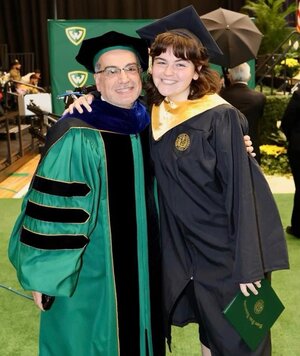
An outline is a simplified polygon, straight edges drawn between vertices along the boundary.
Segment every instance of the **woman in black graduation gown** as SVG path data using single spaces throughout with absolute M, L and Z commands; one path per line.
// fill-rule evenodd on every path
M 247 121 L 241 113 L 217 95 L 220 78 L 209 68 L 207 51 L 195 36 L 205 43 L 205 31 L 199 34 L 193 31 L 191 14 L 178 12 L 137 31 L 142 38 L 154 40 L 150 52 L 152 66 L 147 87 L 148 100 L 152 110 L 152 138 L 151 148 L 158 185 L 162 247 L 162 258 L 164 305 L 164 314 L 167 336 L 171 341 L 171 325 L 182 326 L 190 322 L 198 322 L 203 355 L 233 356 L 250 355 L 271 355 L 269 334 L 255 351 L 251 351 L 223 316 L 222 311 L 240 289 L 246 295 L 259 292 L 260 282 L 271 271 L 288 268 L 287 250 L 280 218 L 270 190 L 256 161 L 245 152 L 243 136 L 247 129 Z

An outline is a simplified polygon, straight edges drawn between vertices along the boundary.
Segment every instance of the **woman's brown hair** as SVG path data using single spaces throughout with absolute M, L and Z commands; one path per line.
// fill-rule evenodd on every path
M 191 61 L 195 65 L 195 70 L 200 77 L 196 80 L 192 80 L 190 87 L 190 91 L 188 99 L 192 100 L 200 98 L 207 94 L 218 92 L 220 84 L 220 78 L 218 73 L 210 68 L 209 67 L 209 60 L 206 49 L 202 45 L 198 39 L 190 32 L 184 29 L 180 29 L 176 30 L 172 30 L 158 35 L 150 48 L 150 56 L 153 60 L 162 53 L 166 52 L 167 48 L 171 47 L 173 48 L 173 52 L 176 57 Z M 152 75 L 148 73 L 148 77 L 145 85 L 145 89 L 147 93 L 147 101 L 150 106 L 154 105 L 158 105 L 163 101 L 165 97 L 161 95 L 155 86 L 152 79 Z

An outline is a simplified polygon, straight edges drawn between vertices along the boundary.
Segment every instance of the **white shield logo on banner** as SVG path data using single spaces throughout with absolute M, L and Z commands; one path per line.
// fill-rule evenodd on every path
M 85 84 L 88 78 L 88 73 L 84 71 L 73 71 L 68 73 L 68 78 L 73 87 L 83 87 Z
M 65 29 L 66 34 L 71 43 L 72 43 L 77 46 L 78 45 L 82 42 L 85 37 L 86 33 L 86 29 L 82 27 L 69 27 Z

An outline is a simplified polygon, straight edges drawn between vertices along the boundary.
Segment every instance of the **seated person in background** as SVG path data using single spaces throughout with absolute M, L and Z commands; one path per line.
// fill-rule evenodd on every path
M 38 88 L 36 87 L 38 87 L 38 83 L 39 79 L 37 75 L 36 74 L 32 74 L 30 77 L 29 84 L 32 86 L 27 86 L 27 91 L 28 95 L 29 93 L 31 94 L 35 94 L 40 92 Z
M 26 83 L 30 83 L 31 76 L 34 75 L 35 75 L 35 79 L 38 79 L 36 80 L 34 85 L 37 86 L 39 85 L 39 81 L 41 80 L 41 71 L 38 69 L 34 69 L 34 71 L 32 72 L 27 73 L 25 76 L 22 76 L 22 82 Z
M 12 80 L 21 81 L 22 79 L 20 69 L 21 71 L 21 64 L 16 58 L 12 63 L 10 67 L 9 75 L 10 73 L 9 79 Z
M 16 87 L 16 89 L 17 93 L 21 95 L 30 94 L 37 94 L 43 91 L 43 89 L 39 87 L 38 86 L 38 81 L 39 81 L 38 77 L 35 73 L 30 76 L 30 78 L 28 84 L 24 84 L 18 83 Z
M 229 75 L 230 85 L 221 89 L 220 94 L 224 99 L 243 113 L 247 119 L 249 126 L 249 134 L 252 140 L 257 162 L 260 163 L 260 154 L 259 145 L 260 147 L 259 131 L 260 119 L 262 118 L 266 99 L 264 94 L 248 87 L 248 81 L 251 79 L 250 66 L 245 62 L 233 68 L 229 69 Z
M 38 80 L 37 85 L 39 85 L 39 83 L 41 80 L 41 70 L 39 69 L 34 69 L 34 72 Z
M 12 92 L 15 92 L 20 95 L 23 95 L 27 93 L 26 88 L 23 83 L 24 81 L 22 76 L 21 75 L 21 64 L 16 58 L 12 63 L 10 67 L 9 76 L 9 80 L 17 82 L 11 83 Z M 26 84 L 26 79 L 25 82 Z
M 36 86 L 38 86 L 38 83 L 39 79 L 37 75 L 36 74 L 32 74 L 30 77 L 29 84 Z
M 22 76 L 21 81 L 27 84 L 30 82 L 30 77 L 36 73 L 34 72 L 30 72 L 26 74 L 27 75 Z

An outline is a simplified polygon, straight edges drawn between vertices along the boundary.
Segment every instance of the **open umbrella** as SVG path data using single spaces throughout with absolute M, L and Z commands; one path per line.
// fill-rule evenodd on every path
M 256 57 L 263 36 L 248 15 L 243 14 L 221 8 L 219 8 L 200 17 L 202 21 L 224 54 L 223 58 L 221 60 L 220 65 L 227 68 L 232 68 L 244 62 Z

